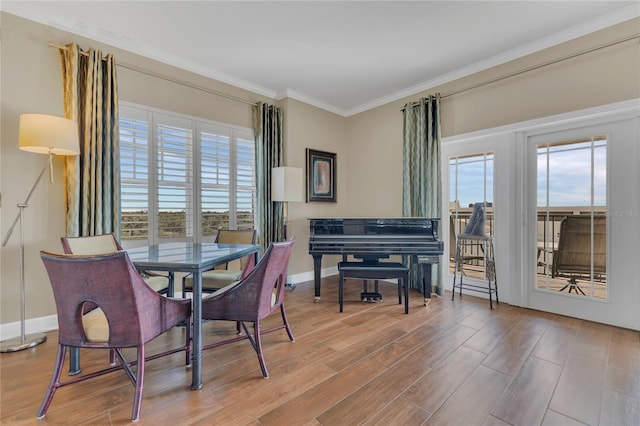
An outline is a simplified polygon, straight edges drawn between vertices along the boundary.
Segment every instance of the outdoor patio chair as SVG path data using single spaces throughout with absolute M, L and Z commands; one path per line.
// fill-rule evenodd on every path
M 472 215 L 463 233 L 457 236 L 456 241 L 456 256 L 452 292 L 452 300 L 454 299 L 456 288 L 458 288 L 461 297 L 463 288 L 470 290 L 488 294 L 490 303 L 490 308 L 493 309 L 493 303 L 492 296 L 495 292 L 496 299 L 496 303 L 499 304 L 497 281 L 495 265 L 495 252 L 492 237 L 487 235 L 485 229 L 486 208 L 485 203 L 475 203 Z M 485 277 L 487 281 L 487 286 L 481 285 L 468 282 L 464 282 L 464 262 L 462 261 L 465 251 L 465 247 L 469 244 L 482 246 L 482 257 Z M 458 274 L 460 279 L 458 284 L 457 282 Z
M 606 276 L 606 217 L 602 216 L 568 216 L 561 221 L 557 251 L 553 252 L 552 277 L 562 277 L 569 278 L 568 283 L 558 291 L 563 291 L 568 288 L 569 294 L 573 291 L 586 295 L 576 280 L 585 279 L 603 280 Z M 592 257 L 592 241 L 593 243 L 593 260 Z

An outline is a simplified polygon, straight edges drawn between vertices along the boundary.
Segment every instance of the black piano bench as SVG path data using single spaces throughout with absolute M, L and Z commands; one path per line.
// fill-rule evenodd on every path
M 398 303 L 402 304 L 402 288 L 404 288 L 405 314 L 408 314 L 409 308 L 409 268 L 401 263 L 391 262 L 364 262 L 341 262 L 338 264 L 339 278 L 339 296 L 340 312 L 343 312 L 344 284 L 344 279 L 349 278 L 372 279 L 376 280 L 383 279 L 398 279 Z

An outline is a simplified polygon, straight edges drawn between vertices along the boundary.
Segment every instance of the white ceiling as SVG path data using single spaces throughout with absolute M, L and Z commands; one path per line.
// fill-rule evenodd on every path
M 0 6 L 4 11 L 123 49 L 277 99 L 291 97 L 344 116 L 348 116 L 428 89 L 435 86 L 629 19 L 640 16 L 640 1 L 345 1 L 341 2 L 301 1 L 22 1 L 1 0 Z

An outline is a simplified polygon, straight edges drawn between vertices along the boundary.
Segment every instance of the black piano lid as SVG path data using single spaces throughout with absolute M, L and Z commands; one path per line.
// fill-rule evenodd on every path
M 411 217 L 387 218 L 373 218 L 356 217 L 352 218 L 309 218 L 311 236 L 316 235 L 380 235 L 384 234 L 407 235 L 414 235 L 419 234 L 428 235 L 435 239 L 438 238 L 439 218 Z

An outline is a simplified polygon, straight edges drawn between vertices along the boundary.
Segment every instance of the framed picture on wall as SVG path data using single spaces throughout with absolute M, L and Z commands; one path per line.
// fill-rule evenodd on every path
M 336 202 L 336 154 L 307 148 L 306 151 L 306 186 L 307 202 Z

